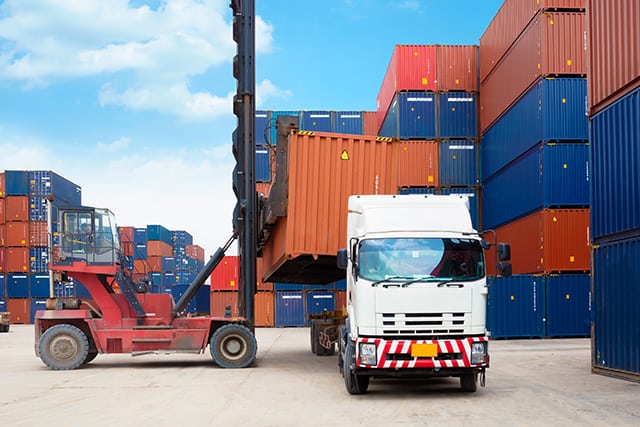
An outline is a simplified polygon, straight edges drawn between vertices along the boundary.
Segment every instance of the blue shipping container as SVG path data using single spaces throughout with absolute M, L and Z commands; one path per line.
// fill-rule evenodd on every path
M 591 140 L 590 145 L 592 164 L 591 192 L 592 196 L 591 217 L 591 231 L 594 242 L 611 235 L 640 229 L 640 88 L 639 88 L 595 115 L 591 120 Z
M 255 176 L 256 182 L 271 182 L 271 149 L 267 147 L 257 147 L 256 150 L 256 167 Z
M 75 287 L 72 283 L 64 282 L 54 282 L 54 298 L 63 298 L 74 297 L 76 292 L 75 291 Z
M 403 194 L 438 194 L 438 189 L 435 187 L 402 187 L 398 190 L 398 194 L 402 195 Z
M 6 299 L 1 297 L 0 298 L 0 312 L 4 312 L 8 311 L 7 308 Z
M 81 205 L 81 187 L 52 171 L 29 171 L 29 190 L 31 195 L 42 196 L 54 195 L 56 200 L 60 203 L 75 205 Z
M 172 239 L 172 243 L 174 246 L 177 245 L 181 245 L 183 246 L 188 244 L 191 245 L 193 244 L 193 238 L 191 234 L 186 231 L 182 230 L 176 230 L 172 231 L 173 234 Z
M 283 292 L 275 292 L 275 327 L 300 326 L 305 326 L 305 315 L 303 293 L 301 292 Z
M 484 183 L 482 195 L 482 224 L 484 229 L 497 227 L 530 213 L 544 208 L 565 207 L 585 207 L 589 205 L 589 185 L 588 144 L 542 144 L 530 151 Z
M 147 248 L 146 243 L 141 243 L 143 244 L 135 244 L 134 249 L 134 260 L 143 260 L 147 259 Z
M 34 323 L 35 319 L 36 312 L 40 310 L 46 310 L 46 304 L 47 298 L 33 298 L 31 299 L 30 308 L 30 323 Z
M 326 311 L 335 311 L 335 293 L 328 291 L 313 291 L 307 293 L 307 298 L 306 302 L 307 306 L 305 318 L 306 324 L 308 327 L 310 324 L 309 315 L 314 314 L 320 314 Z
M 210 293 L 210 287 L 202 285 L 198 290 L 194 298 L 195 308 L 194 312 L 205 315 L 210 315 L 210 300 L 211 302 Z
M 322 132 L 332 132 L 332 122 L 331 111 L 302 111 L 300 115 L 300 129 L 302 130 Z
M 137 246 L 137 244 L 142 244 L 146 245 L 147 239 L 147 229 L 145 228 L 134 228 L 134 242 Z
M 163 272 L 173 272 L 176 268 L 176 259 L 173 257 L 162 257 L 161 263 L 161 267 Z
M 146 237 L 148 241 L 162 241 L 170 245 L 174 244 L 173 243 L 173 235 L 171 231 L 161 225 L 147 225 L 146 232 Z
M 30 271 L 33 273 L 48 272 L 48 247 L 32 247 L 29 249 L 30 255 Z
M 487 304 L 487 327 L 490 331 L 492 338 L 528 338 L 545 336 L 544 277 L 532 275 L 515 275 L 507 278 L 499 277 L 489 287 L 489 292 Z
M 402 92 L 396 94 L 386 115 L 380 130 L 380 136 L 404 139 L 433 139 L 437 137 L 436 128 L 436 94 L 427 92 Z
M 476 141 L 470 140 L 450 140 L 448 141 L 442 141 L 439 146 L 439 184 L 442 186 L 475 186 L 479 185 L 479 181 L 477 169 L 478 161 L 478 145 Z
M 482 171 L 482 179 L 486 180 L 524 153 L 541 142 L 560 141 L 588 141 L 588 122 L 586 112 L 586 80 L 582 78 L 566 78 L 548 79 L 544 78 L 533 87 L 490 128 L 484 134 L 481 141 Z
M 48 273 L 43 274 L 31 273 L 29 282 L 30 292 L 30 297 L 35 298 L 45 298 L 50 296 L 50 278 Z
M 29 275 L 25 273 L 8 273 L 7 276 L 7 298 L 29 298 Z
M 162 278 L 161 285 L 164 287 L 168 287 L 172 286 L 176 284 L 176 276 L 174 272 L 166 272 L 162 274 Z
M 593 324 L 592 353 L 593 357 L 592 366 L 596 369 L 640 375 L 640 311 L 637 306 L 640 299 L 640 270 L 637 265 L 640 258 L 640 234 L 634 238 L 594 246 L 592 253 Z
M 271 111 L 256 111 L 255 116 L 255 143 L 257 147 L 270 146 L 270 140 L 269 135 L 270 129 Z
M 4 173 L 5 189 L 3 197 L 7 195 L 20 195 L 27 196 L 29 193 L 29 184 L 28 171 L 18 171 L 6 170 Z
M 3 274 L 0 274 L 0 298 L 6 298 L 7 296 L 7 279 L 6 274 L 1 273 Z
M 470 139 L 478 137 L 478 124 L 477 120 L 478 108 L 478 103 L 477 94 L 473 93 L 459 92 L 439 93 L 439 117 L 438 138 L 447 138 Z
M 362 135 L 364 127 L 363 113 L 360 111 L 333 111 L 332 132 L 346 134 Z
M 545 276 L 546 337 L 590 337 L 591 320 L 590 276 L 586 274 L 561 274 Z

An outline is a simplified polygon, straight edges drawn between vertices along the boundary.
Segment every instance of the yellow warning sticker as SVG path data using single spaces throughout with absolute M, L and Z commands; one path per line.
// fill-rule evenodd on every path
M 345 150 L 343 150 L 341 154 L 341 160 L 349 160 L 349 156 L 347 151 Z

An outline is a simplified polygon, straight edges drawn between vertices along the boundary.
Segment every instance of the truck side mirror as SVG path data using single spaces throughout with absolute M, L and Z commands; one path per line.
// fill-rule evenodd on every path
M 512 274 L 512 264 L 507 262 L 499 262 L 497 265 L 497 271 L 499 276 L 504 277 L 510 277 Z
M 491 245 L 491 243 L 483 239 L 480 240 L 480 244 L 482 248 L 482 249 L 486 250 L 490 249 Z
M 339 249 L 337 252 L 337 267 L 341 269 L 346 269 L 347 267 L 347 262 L 348 260 L 347 253 L 346 249 Z
M 499 243 L 497 247 L 497 251 L 498 259 L 501 261 L 509 261 L 511 257 L 510 252 L 510 245 L 505 243 Z

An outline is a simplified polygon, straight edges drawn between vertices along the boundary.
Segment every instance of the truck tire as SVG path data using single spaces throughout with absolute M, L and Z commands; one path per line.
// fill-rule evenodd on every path
M 460 384 L 462 392 L 476 392 L 477 388 L 477 379 L 478 375 L 475 373 L 470 374 L 460 375 Z
M 10 325 L 8 324 L 4 325 L 0 325 L 0 333 L 5 333 L 9 332 L 10 328 Z
M 81 366 L 87 358 L 89 349 L 89 342 L 87 336 L 78 328 L 72 325 L 66 324 L 60 324 L 47 329 L 42 335 L 38 343 L 39 354 L 41 359 L 45 365 L 54 370 L 70 370 L 75 369 Z
M 366 393 L 369 383 L 369 376 L 360 375 L 355 372 L 355 348 L 354 343 L 350 341 L 346 346 L 343 364 L 343 371 L 345 386 L 348 392 L 353 395 Z
M 92 350 L 87 353 L 87 356 L 84 361 L 82 365 L 85 365 L 89 363 L 97 357 L 98 353 L 98 351 L 96 350 Z
M 227 324 L 216 330 L 211 338 L 210 345 L 210 351 L 213 359 L 221 368 L 245 368 L 255 361 L 257 350 L 257 342 L 255 337 L 251 331 L 245 326 L 238 324 Z
M 316 321 L 315 323 L 312 319 L 310 329 L 310 341 L 311 351 L 313 354 L 317 354 L 316 346 L 318 341 L 318 335 Z

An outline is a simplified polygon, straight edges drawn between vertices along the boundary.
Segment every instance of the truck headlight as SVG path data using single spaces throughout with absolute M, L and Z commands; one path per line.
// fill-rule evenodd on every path
M 487 342 L 476 342 L 472 343 L 471 352 L 471 364 L 482 364 L 486 363 L 487 359 Z
M 360 343 L 359 352 L 360 365 L 373 365 L 373 366 L 377 365 L 376 348 L 375 343 Z

